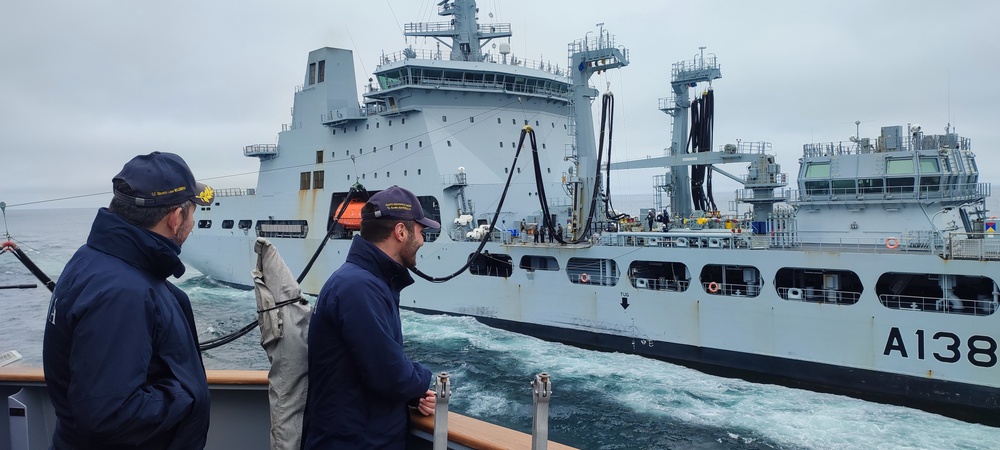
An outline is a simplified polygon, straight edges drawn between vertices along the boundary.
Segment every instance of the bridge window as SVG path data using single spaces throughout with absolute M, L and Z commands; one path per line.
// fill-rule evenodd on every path
M 894 193 L 912 193 L 914 190 L 914 177 L 900 177 L 898 178 L 887 178 L 886 182 L 887 192 L 891 194 Z
M 834 195 L 852 195 L 856 194 L 857 190 L 854 179 L 847 180 L 832 180 L 832 187 Z
M 829 195 L 830 191 L 829 185 L 829 181 L 823 180 L 825 181 L 807 181 L 803 182 L 807 196 L 812 196 Z
M 884 183 L 882 179 L 858 179 L 858 186 L 861 193 L 868 194 L 881 194 L 883 191 L 883 185 Z
M 830 162 L 824 162 L 822 163 L 809 163 L 806 169 L 805 178 L 829 178 L 831 173 L 830 168 Z
M 910 157 L 905 159 L 890 159 L 886 161 L 886 174 L 889 175 L 910 174 L 914 174 L 914 161 Z
M 211 228 L 212 222 L 211 220 L 199 220 L 198 224 L 198 228 Z
M 223 220 L 221 227 L 224 229 L 232 229 L 234 225 L 234 220 Z
M 921 192 L 937 192 L 941 190 L 941 176 L 935 174 L 941 173 L 938 158 L 921 157 L 919 161 L 920 163 L 920 172 L 922 176 L 920 178 L 920 186 Z

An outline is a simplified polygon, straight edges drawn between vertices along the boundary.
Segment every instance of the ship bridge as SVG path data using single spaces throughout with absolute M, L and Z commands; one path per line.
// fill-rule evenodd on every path
M 803 158 L 798 177 L 799 190 L 793 194 L 795 204 L 805 207 L 810 206 L 844 204 L 884 204 L 888 208 L 897 208 L 906 203 L 937 204 L 953 206 L 983 199 L 989 195 L 989 184 L 978 182 L 978 170 L 969 139 L 961 137 L 949 130 L 943 135 L 925 135 L 918 126 L 910 126 L 904 135 L 902 126 L 883 127 L 877 140 L 852 136 L 850 142 L 807 144 L 803 146 Z
M 519 58 L 511 54 L 509 42 L 492 42 L 511 37 L 511 26 L 507 23 L 478 24 L 476 2 L 465 0 L 444 1 L 439 4 L 438 14 L 452 19 L 446 22 L 416 23 L 405 24 L 404 36 L 432 38 L 438 42 L 435 50 L 416 49 L 411 46 L 399 52 L 382 55 L 374 75 L 365 89 L 365 103 L 383 113 L 395 114 L 417 109 L 406 105 L 410 90 L 484 92 L 540 97 L 554 102 L 569 103 L 571 85 L 565 69 L 554 63 Z M 492 51 L 483 51 L 489 44 Z

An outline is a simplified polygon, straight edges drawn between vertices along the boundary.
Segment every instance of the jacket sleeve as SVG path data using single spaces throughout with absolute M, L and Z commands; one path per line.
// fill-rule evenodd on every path
M 377 295 L 383 288 L 372 280 L 364 280 L 351 295 L 355 297 L 347 301 L 339 302 L 344 338 L 358 365 L 361 380 L 373 391 L 391 400 L 406 401 L 422 396 L 430 386 L 431 372 L 421 364 L 409 360 L 404 354 L 402 344 L 394 338 L 400 325 L 397 313 L 390 309 L 396 307 Z
M 73 346 L 70 352 L 70 378 L 68 399 L 79 432 L 91 434 L 90 438 L 135 445 L 175 427 L 191 410 L 193 400 L 175 379 L 148 379 L 150 363 L 162 365 L 162 361 L 152 361 L 153 339 L 157 332 L 157 311 L 148 288 L 126 289 L 83 292 L 81 296 L 91 297 L 88 301 L 76 303 L 88 305 L 83 309 L 74 312 Z M 115 283 L 119 286 L 127 283 L 120 280 Z

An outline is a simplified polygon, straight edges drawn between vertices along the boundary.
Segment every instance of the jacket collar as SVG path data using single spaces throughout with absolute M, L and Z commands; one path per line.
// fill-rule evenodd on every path
M 159 278 L 165 279 L 171 275 L 179 278 L 185 271 L 185 265 L 179 260 L 180 247 L 169 239 L 154 232 L 134 226 L 106 208 L 100 208 L 94 222 L 86 244 L 92 248 L 120 259 Z
M 351 248 L 346 261 L 355 264 L 379 277 L 395 291 L 400 291 L 408 285 L 415 283 L 408 270 L 391 258 L 375 245 L 359 236 L 355 236 L 352 242 Z

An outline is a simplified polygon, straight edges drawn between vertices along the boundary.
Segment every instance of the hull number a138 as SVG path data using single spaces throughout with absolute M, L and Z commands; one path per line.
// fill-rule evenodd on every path
M 921 329 L 915 330 L 915 337 L 911 339 L 904 339 L 898 327 L 893 327 L 889 332 L 883 355 L 888 356 L 896 354 L 903 358 L 909 358 L 913 357 L 922 360 L 932 357 L 940 362 L 949 363 L 956 363 L 965 358 L 972 364 L 979 367 L 995 367 L 998 361 L 997 351 L 998 345 L 995 339 L 989 336 L 979 335 L 973 335 L 964 340 L 954 333 L 943 331 L 937 331 L 932 334 Z M 915 350 L 915 354 L 910 353 Z

